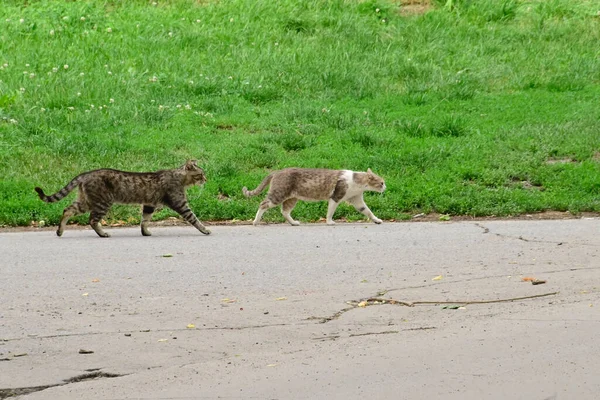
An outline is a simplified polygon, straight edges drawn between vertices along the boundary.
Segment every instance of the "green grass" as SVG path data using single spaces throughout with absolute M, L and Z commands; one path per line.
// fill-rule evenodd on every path
M 252 219 L 261 198 L 244 199 L 241 186 L 255 187 L 269 170 L 292 166 L 363 170 L 369 167 L 387 180 L 387 193 L 366 195 L 368 204 L 381 219 L 404 218 L 410 213 L 433 212 L 455 215 L 510 215 L 548 210 L 600 211 L 600 19 L 596 0 L 476 0 L 434 1 L 430 12 L 405 17 L 397 1 L 309 0 L 156 1 L 127 0 L 62 2 L 4 0 L 0 7 L 0 225 L 26 225 L 41 219 L 56 224 L 68 200 L 50 205 L 40 202 L 32 188 L 37 185 L 53 193 L 81 171 L 105 167 L 141 171 L 177 167 L 188 158 L 199 158 L 209 177 L 204 189 L 189 189 L 190 205 L 202 220 Z M 304 222 L 324 217 L 326 204 L 302 204 L 293 213 Z M 110 217 L 138 221 L 139 208 L 115 207 Z M 340 207 L 335 217 L 362 218 L 350 207 Z M 279 213 L 272 210 L 265 219 L 283 221 Z M 174 215 L 164 210 L 158 217 Z

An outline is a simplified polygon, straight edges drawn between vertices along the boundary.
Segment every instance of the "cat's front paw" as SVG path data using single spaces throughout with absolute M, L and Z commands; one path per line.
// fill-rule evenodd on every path
M 209 229 L 205 229 L 202 231 L 201 232 L 206 235 L 210 235 L 211 233 L 211 231 Z
M 328 220 L 330 221 L 326 221 L 326 224 L 330 226 L 335 225 L 335 222 L 332 220 Z
M 299 226 L 300 224 L 300 222 L 296 220 L 294 220 L 289 223 L 293 226 Z
M 372 220 L 373 222 L 377 224 L 381 224 L 383 221 L 380 219 L 376 217 L 375 216 Z

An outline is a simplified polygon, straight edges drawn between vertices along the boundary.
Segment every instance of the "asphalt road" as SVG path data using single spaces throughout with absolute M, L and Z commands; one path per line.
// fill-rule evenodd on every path
M 357 224 L 315 225 L 212 226 L 213 235 L 203 236 L 191 227 L 153 227 L 154 237 L 141 237 L 138 228 L 109 229 L 113 238 L 101 239 L 92 231 L 67 229 L 60 239 L 52 231 L 0 233 L 0 399 L 19 392 L 26 399 L 465 399 L 597 399 L 600 392 L 600 219 L 575 220 Z M 463 303 L 537 296 L 516 301 L 472 304 Z M 547 281 L 538 285 L 522 281 L 523 276 Z M 434 302 L 462 304 L 465 308 L 453 309 Z M 389 302 L 433 302 L 412 306 Z M 386 299 L 379 305 L 367 298 Z

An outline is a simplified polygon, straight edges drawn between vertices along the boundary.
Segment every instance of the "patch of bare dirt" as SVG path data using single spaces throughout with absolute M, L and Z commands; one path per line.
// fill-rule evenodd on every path
M 420 15 L 425 13 L 433 9 L 433 5 L 431 4 L 431 0 L 400 0 L 400 15 L 407 16 L 416 15 Z
M 558 158 L 553 158 L 553 157 L 546 160 L 546 164 L 551 164 L 549 165 L 556 164 L 568 164 L 577 163 L 577 161 L 573 159 L 568 157 Z

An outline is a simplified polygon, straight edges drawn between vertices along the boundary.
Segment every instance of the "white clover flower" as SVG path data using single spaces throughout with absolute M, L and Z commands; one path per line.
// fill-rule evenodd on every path
M 109 26 L 106 30 L 107 33 L 112 33 L 112 30 Z
M 90 104 L 90 108 L 93 109 L 95 108 L 94 104 Z
M 3 66 L 5 68 L 7 68 L 9 66 L 8 63 L 4 63 Z
M 68 21 L 70 19 L 69 16 L 65 16 L 62 18 L 64 21 Z
M 384 19 L 382 19 L 382 23 L 385 23 L 387 21 Z
M 173 32 L 169 32 L 168 34 L 171 38 L 173 36 Z
M 196 23 L 200 23 L 201 21 L 202 20 L 198 19 L 197 18 Z
M 193 79 L 192 81 L 191 79 L 189 82 L 190 85 L 193 85 L 194 83 Z
M 176 107 L 179 109 L 182 107 L 179 103 Z
M 21 87 L 20 90 L 21 93 L 23 93 L 27 90 L 25 88 Z
M 8 22 L 12 21 L 8 18 L 4 21 Z
M 81 92 L 77 92 L 77 95 L 78 97 L 81 96 Z
M 110 71 L 108 71 L 108 75 L 112 75 L 112 72 Z
M 231 80 L 234 78 L 231 76 L 230 76 L 227 78 Z
M 40 110 L 41 112 L 45 112 L 46 110 L 46 109 L 42 107 Z
M 30 67 L 30 64 L 28 63 L 24 65 L 27 67 Z
M 15 119 L 11 119 L 13 118 L 9 119 L 9 123 L 16 124 L 19 122 Z
M 29 72 L 27 71 L 23 71 L 23 75 L 27 75 Z
M 230 18 L 230 22 L 231 24 L 234 20 L 234 18 Z
M 103 66 L 106 68 L 108 68 L 108 65 L 106 64 Z
M 55 33 L 55 32 L 53 29 L 49 31 L 49 35 L 54 35 Z
M 81 21 L 85 21 L 86 19 L 83 15 L 80 19 Z
M 375 11 L 377 12 L 375 13 L 377 13 L 381 12 L 380 11 L 379 7 L 378 9 L 377 7 Z
M 72 111 L 76 110 L 75 109 L 75 108 L 71 106 L 66 108 L 69 110 Z
M 191 108 L 192 107 L 188 104 L 186 104 L 185 107 L 185 109 L 190 110 Z
M 22 17 L 19 21 L 20 23 L 24 23 L 25 21 Z
M 154 82 L 155 82 L 159 79 L 155 76 L 151 76 L 153 77 L 149 78 L 149 81 Z
M 277 46 L 278 46 L 278 42 L 275 42 L 274 45 Z
M 52 72 L 56 73 L 58 71 L 58 67 L 53 67 L 52 70 Z
M 83 72 L 82 72 L 78 75 L 83 76 L 86 74 Z
M 152 2 L 152 6 L 157 6 L 157 2 Z
M 164 110 L 164 106 L 163 105 L 159 105 L 158 109 L 161 111 Z
M 109 101 L 110 103 L 114 103 L 116 101 L 112 98 L 110 98 Z
M 35 73 L 30 73 L 29 76 L 30 79 L 33 79 L 35 77 Z
M 65 64 L 63 67 L 65 70 L 69 68 L 69 65 Z

